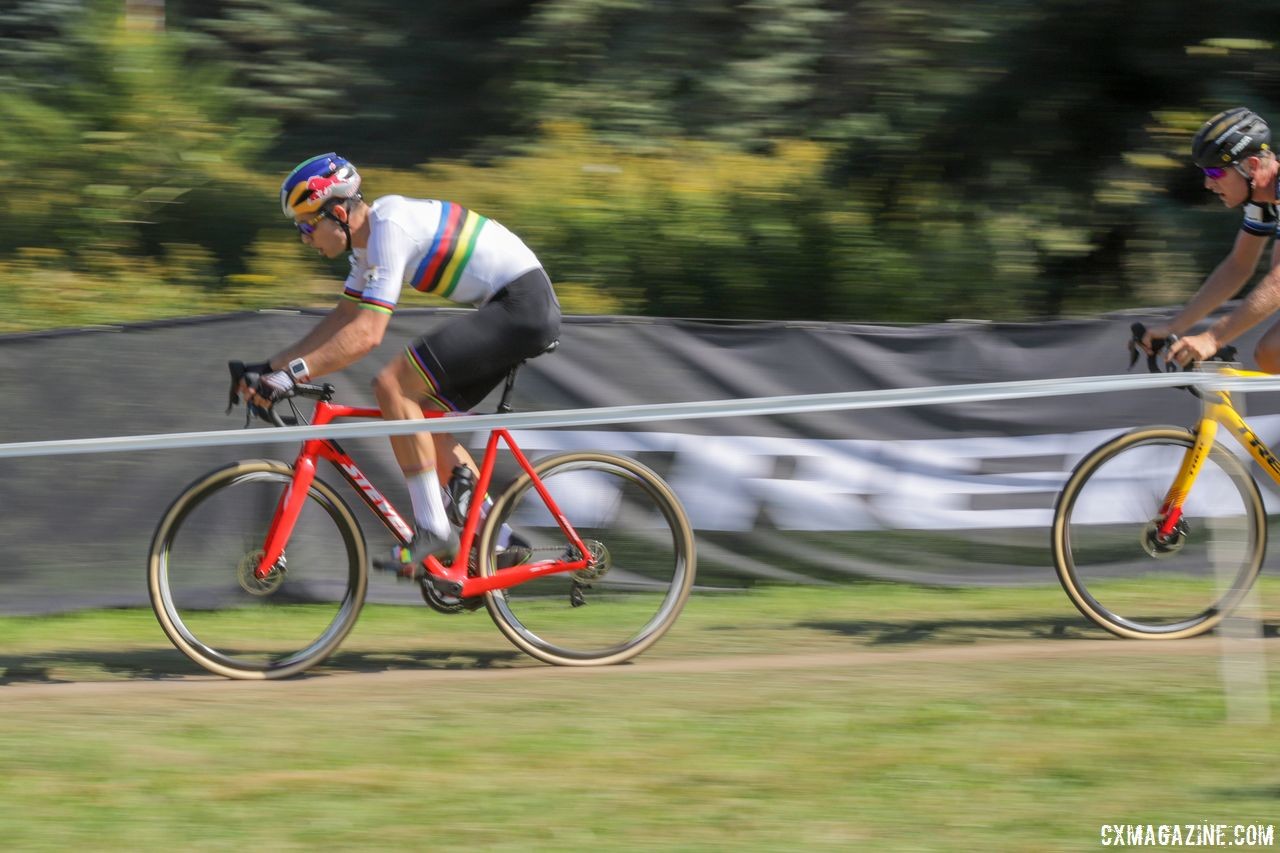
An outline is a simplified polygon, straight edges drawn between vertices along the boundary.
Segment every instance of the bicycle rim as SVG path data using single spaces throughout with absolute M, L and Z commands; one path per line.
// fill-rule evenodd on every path
M 535 466 L 542 483 L 596 558 L 595 568 L 579 573 L 556 573 L 486 595 L 486 605 L 496 624 L 517 647 L 540 660 L 559 665 L 611 664 L 627 660 L 649 647 L 674 624 L 692 588 L 695 572 L 695 540 L 682 507 L 665 483 L 649 469 L 627 458 L 597 453 L 575 453 L 548 458 Z M 570 545 L 528 477 L 523 474 L 496 502 L 481 538 L 481 575 L 494 573 L 494 547 L 504 522 L 533 545 L 533 561 L 563 556 Z
M 1052 530 L 1055 567 L 1064 589 L 1078 609 L 1096 624 L 1120 636 L 1147 639 L 1179 639 L 1210 631 L 1240 603 L 1261 570 L 1266 538 L 1265 515 L 1258 487 L 1243 465 L 1219 444 L 1212 448 L 1183 505 L 1183 516 L 1174 536 L 1163 542 L 1156 536 L 1161 505 L 1194 438 L 1189 431 L 1172 428 L 1155 428 L 1129 433 L 1099 447 L 1081 461 L 1061 493 Z
M 280 462 L 259 460 L 239 463 L 214 472 L 193 484 L 174 502 L 156 532 L 149 561 L 149 585 L 153 609 L 170 640 L 191 659 L 212 672 L 235 678 L 275 679 L 297 674 L 326 659 L 337 647 L 358 618 L 366 590 L 365 547 L 359 527 L 341 498 L 321 481 L 314 481 L 282 560 L 265 580 L 253 576 L 278 499 L 292 482 L 292 468 Z

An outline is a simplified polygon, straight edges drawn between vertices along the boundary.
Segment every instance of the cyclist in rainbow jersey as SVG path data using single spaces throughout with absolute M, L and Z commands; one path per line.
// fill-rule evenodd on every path
M 439 326 L 416 340 L 380 371 L 374 382 L 374 393 L 385 418 L 392 420 L 421 418 L 424 403 L 448 411 L 469 411 L 500 383 L 512 366 L 547 349 L 558 337 L 561 310 L 550 281 L 534 253 L 503 225 L 456 203 L 391 195 L 366 203 L 360 192 L 361 178 L 352 164 L 334 152 L 300 162 L 284 180 L 279 193 L 283 212 L 295 225 L 303 243 L 330 259 L 349 251 L 351 268 L 338 303 L 304 338 L 249 369 L 261 375 L 252 388 L 244 387 L 241 393 L 256 404 L 270 406 L 297 383 L 338 371 L 366 356 L 381 343 L 404 285 L 479 309 Z M 407 482 L 415 519 L 415 536 L 409 547 L 398 547 L 379 565 L 416 577 L 427 555 L 445 556 L 457 549 L 457 535 L 444 503 L 449 479 L 457 464 L 476 470 L 469 453 L 451 436 L 440 432 L 391 437 L 394 454 Z

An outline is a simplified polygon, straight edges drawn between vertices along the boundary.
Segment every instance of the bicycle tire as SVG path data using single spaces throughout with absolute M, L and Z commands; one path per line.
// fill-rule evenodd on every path
M 1171 543 L 1158 542 L 1154 537 L 1160 505 L 1195 437 L 1190 430 L 1173 427 L 1150 427 L 1127 432 L 1095 448 L 1078 463 L 1058 496 L 1052 527 L 1052 550 L 1057 576 L 1067 596 L 1087 619 L 1117 636 L 1134 639 L 1182 639 L 1209 632 L 1235 609 L 1254 583 L 1262 567 L 1267 537 L 1265 509 L 1257 483 L 1237 457 L 1215 442 L 1185 502 L 1183 519 Z
M 352 512 L 335 490 L 318 479 L 314 480 L 281 564 L 268 578 L 258 580 L 253 575 L 278 496 L 293 483 L 293 466 L 275 460 L 245 460 L 217 469 L 193 482 L 175 499 L 162 518 L 153 537 L 148 562 L 148 586 L 152 607 L 166 636 L 188 658 L 213 673 L 236 679 L 277 679 L 296 675 L 323 661 L 334 652 L 356 622 L 367 591 L 367 564 L 364 536 Z
M 485 604 L 496 626 L 518 648 L 543 662 L 566 666 L 607 665 L 627 661 L 649 648 L 672 627 L 690 595 L 696 572 L 696 542 L 686 514 L 671 488 L 649 468 L 629 458 L 601 452 L 575 452 L 546 457 L 533 466 L 538 477 L 590 549 L 600 558 L 593 569 L 577 573 L 554 573 L 511 588 L 485 593 Z M 529 474 L 523 472 L 497 499 L 480 534 L 477 567 L 479 576 L 494 575 L 496 546 L 503 523 L 508 523 L 534 546 L 536 558 L 546 559 L 552 549 L 564 550 L 569 544 L 540 497 Z

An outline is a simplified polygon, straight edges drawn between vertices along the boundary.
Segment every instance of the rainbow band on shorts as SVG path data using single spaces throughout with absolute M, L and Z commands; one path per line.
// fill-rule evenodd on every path
M 432 401 L 441 409 L 447 411 L 461 411 L 461 409 L 441 393 L 439 383 L 415 346 L 411 345 L 405 349 L 406 357 L 423 379 L 427 386 L 427 398 Z
M 440 224 L 425 256 L 411 278 L 415 289 L 448 298 L 457 286 L 462 274 L 474 251 L 479 234 L 489 219 L 451 202 L 442 202 Z

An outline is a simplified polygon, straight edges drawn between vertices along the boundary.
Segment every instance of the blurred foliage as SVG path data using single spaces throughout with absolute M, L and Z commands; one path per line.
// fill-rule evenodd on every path
M 6 227 L 0 236 L 1 330 L 331 301 L 345 265 L 316 259 L 280 220 L 275 195 L 280 175 L 304 156 L 335 148 L 362 165 L 369 197 L 391 193 L 453 199 L 489 214 L 520 233 L 547 264 L 567 310 L 696 316 L 912 322 L 960 316 L 999 319 L 1059 316 L 1183 300 L 1227 249 L 1240 221 L 1206 194 L 1182 153 L 1200 120 L 1223 106 L 1242 102 L 1280 121 L 1280 61 L 1251 9 L 1222 8 L 1207 20 L 1199 0 L 945 2 L 923 0 L 362 0 L 333 15 L 296 0 L 166 0 L 162 27 L 137 25 L 121 0 L 15 0 L 0 11 L 0 159 L 8 181 Z
M 217 63 L 231 72 L 231 92 L 241 109 L 278 120 L 281 129 L 271 151 L 283 161 L 297 162 L 300 151 L 341 150 L 354 161 L 411 166 L 431 157 L 463 155 L 487 134 L 504 134 L 522 108 L 506 91 L 516 57 L 503 41 L 516 33 L 534 0 L 359 0 L 335 14 L 300 0 L 167 0 L 170 34 L 190 60 Z

